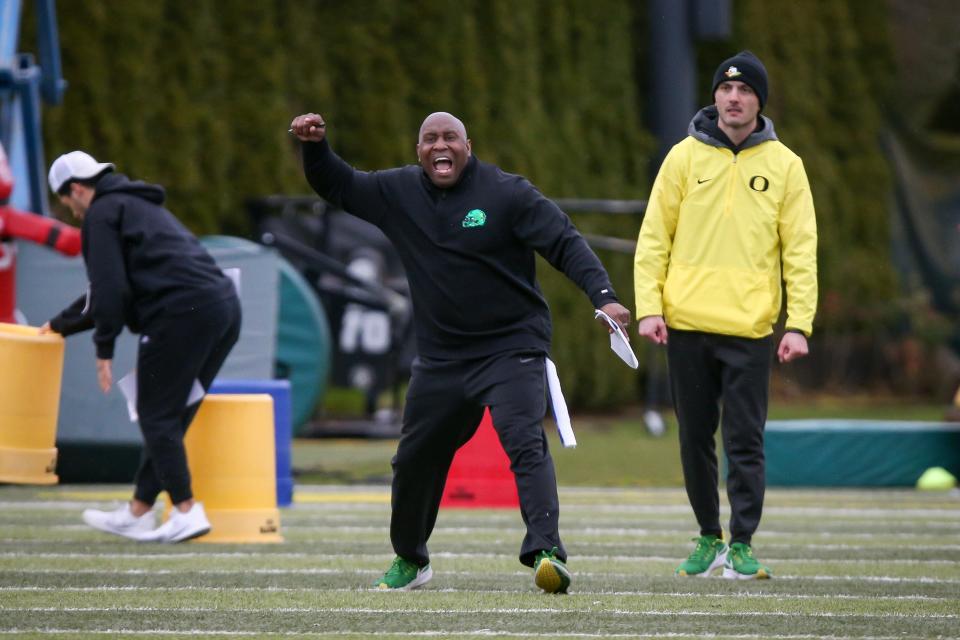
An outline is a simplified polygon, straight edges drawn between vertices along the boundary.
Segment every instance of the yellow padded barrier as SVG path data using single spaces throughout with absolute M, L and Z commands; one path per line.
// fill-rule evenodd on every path
M 41 335 L 36 327 L 0 323 L 0 482 L 7 483 L 50 485 L 59 482 L 56 474 L 57 450 L 55 446 L 63 366 L 64 342 L 62 337 L 54 333 Z
M 212 394 L 205 397 L 197 414 L 185 437 L 185 444 L 195 498 L 203 503 L 212 528 L 210 533 L 197 539 L 196 542 L 247 543 L 265 543 L 282 542 L 276 496 L 275 439 L 273 400 L 269 394 Z

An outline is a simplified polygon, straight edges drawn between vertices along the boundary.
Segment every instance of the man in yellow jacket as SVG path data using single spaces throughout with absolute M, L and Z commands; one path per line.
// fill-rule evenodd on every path
M 686 138 L 671 149 L 656 178 L 639 236 L 635 262 L 635 286 L 639 335 L 667 347 L 670 383 L 679 426 L 682 465 L 688 497 L 701 530 L 694 550 L 676 569 L 677 576 L 709 575 L 722 567 L 724 578 L 771 578 L 772 571 L 753 557 L 751 541 L 760 521 L 765 491 L 763 435 L 767 412 L 773 328 L 781 313 L 781 289 L 785 286 L 787 301 L 786 329 L 776 351 L 780 363 L 806 356 L 817 299 L 816 260 L 817 233 L 812 197 L 801 159 L 777 140 L 772 121 L 761 114 L 768 92 L 766 68 L 756 56 L 746 50 L 722 62 L 713 77 L 714 105 L 703 108 L 693 118 Z M 731 508 L 729 547 L 724 541 L 719 518 L 718 467 L 714 437 L 719 423 L 728 464 L 727 493 Z

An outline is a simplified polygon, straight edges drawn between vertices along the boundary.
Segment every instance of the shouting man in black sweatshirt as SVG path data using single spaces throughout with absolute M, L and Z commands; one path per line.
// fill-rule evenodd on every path
M 526 532 L 519 555 L 522 564 L 534 568 L 536 586 L 550 593 L 565 592 L 570 582 L 565 550 L 559 535 L 559 507 L 555 472 L 542 425 L 545 409 L 545 359 L 551 347 L 550 312 L 535 277 L 535 251 L 577 284 L 597 307 L 627 327 L 631 313 L 618 302 L 605 269 L 566 215 L 525 179 L 474 158 L 464 124 L 451 114 L 440 112 L 429 115 L 421 125 L 417 146 L 419 164 L 369 173 L 355 170 L 329 149 L 323 117 L 310 113 L 294 118 L 290 131 L 302 141 L 305 176 L 319 195 L 380 228 L 394 244 L 405 266 L 412 297 L 418 356 L 413 366 L 398 449 L 393 461 L 391 540 L 397 557 L 385 575 L 374 583 L 375 588 L 407 590 L 422 586 L 433 576 L 426 544 L 435 523 L 447 474 L 456 450 L 470 439 L 479 424 L 485 406 L 489 406 L 493 423 L 515 475 Z
M 195 237 L 163 205 L 165 193 L 162 187 L 132 180 L 114 171 L 114 164 L 100 163 L 81 150 L 57 157 L 49 172 L 50 187 L 82 223 L 82 249 L 90 290 L 41 329 L 66 335 L 94 328 L 98 382 L 105 394 L 113 383 L 112 362 L 115 341 L 125 325 L 140 336 L 137 361 L 137 411 L 145 445 L 132 501 L 115 511 L 85 510 L 84 522 L 97 529 L 141 541 L 178 542 L 206 534 L 211 528 L 202 505 L 193 498 L 183 439 L 200 403 L 187 404 L 196 380 L 207 390 L 239 336 L 242 315 L 235 288 Z M 167 491 L 174 506 L 169 519 L 156 530 L 152 508 L 160 492 Z

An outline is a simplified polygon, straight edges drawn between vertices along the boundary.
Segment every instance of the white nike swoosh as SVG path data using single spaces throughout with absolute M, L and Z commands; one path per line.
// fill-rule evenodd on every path
M 522 364 L 530 362 L 536 359 L 535 357 L 530 357 L 528 358 L 520 358 L 520 363 Z

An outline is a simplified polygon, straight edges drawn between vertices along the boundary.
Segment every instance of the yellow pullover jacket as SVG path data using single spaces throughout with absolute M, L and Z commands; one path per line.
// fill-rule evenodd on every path
M 817 302 L 817 235 L 813 201 L 801 159 L 777 140 L 771 119 L 761 116 L 764 126 L 745 141 L 738 154 L 709 133 L 717 116 L 715 106 L 702 109 L 691 122 L 687 137 L 670 150 L 656 178 L 639 235 L 634 268 L 637 318 L 662 314 L 668 327 L 758 339 L 771 333 L 781 311 L 781 287 L 785 284 L 787 299 L 786 327 L 810 335 Z

